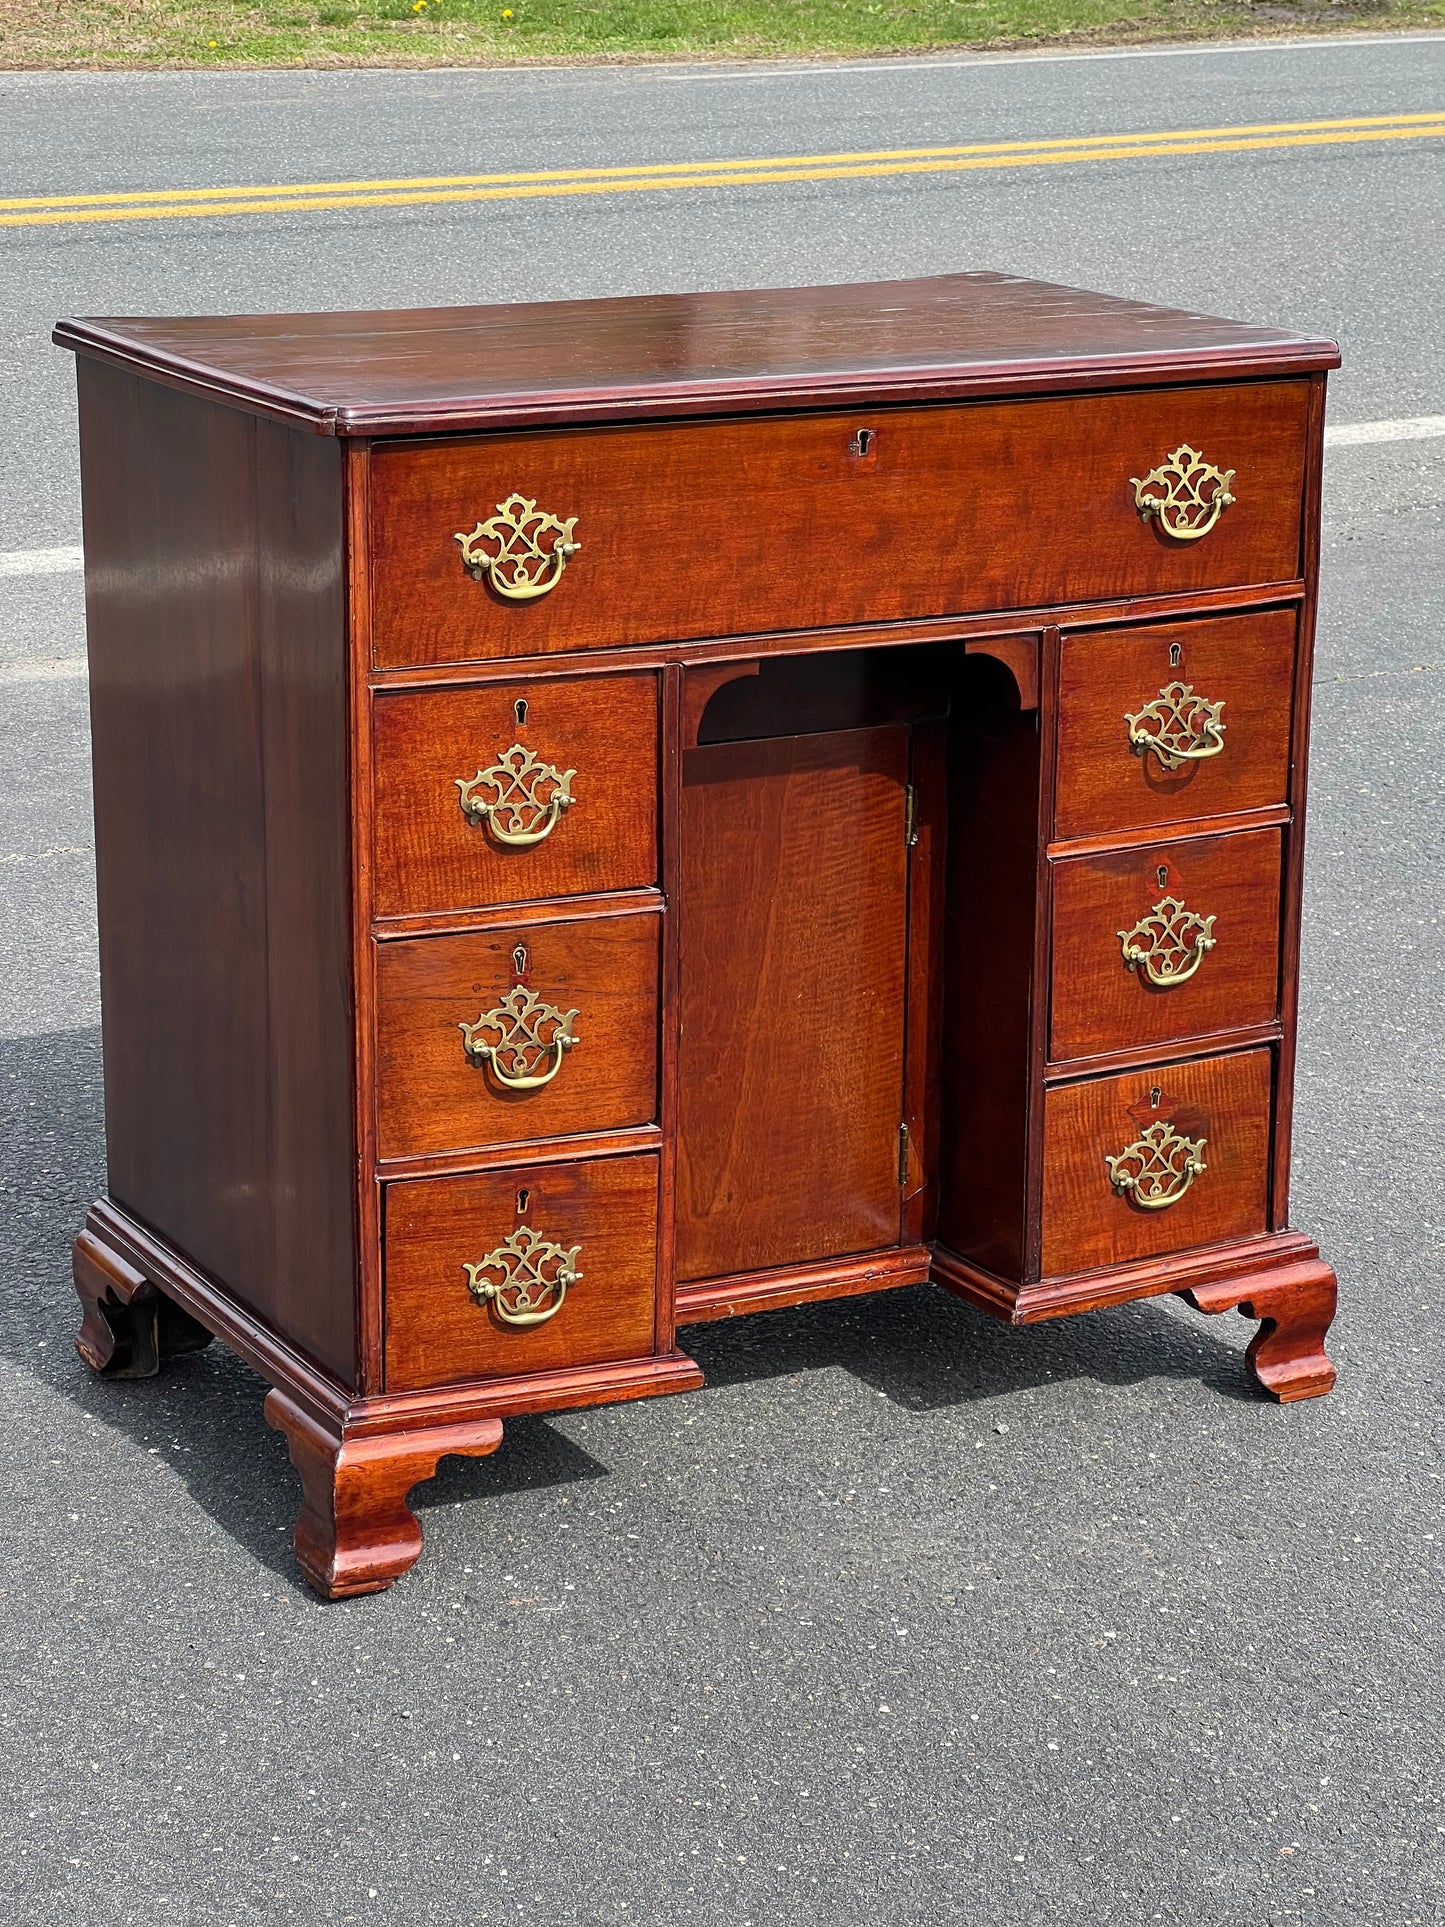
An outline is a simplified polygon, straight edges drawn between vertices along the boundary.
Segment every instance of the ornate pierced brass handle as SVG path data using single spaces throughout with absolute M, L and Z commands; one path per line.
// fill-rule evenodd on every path
M 1236 500 L 1230 489 L 1236 470 L 1223 471 L 1205 461 L 1199 451 L 1183 443 L 1144 478 L 1131 478 L 1137 511 L 1145 521 L 1155 518 L 1162 532 L 1181 543 L 1200 540 L 1213 529 L 1224 510 Z
M 582 546 L 572 538 L 577 518 L 561 519 L 538 508 L 536 500 L 514 493 L 498 504 L 494 514 L 468 534 L 458 532 L 453 538 L 460 544 L 464 566 L 476 581 L 486 580 L 496 593 L 508 600 L 529 601 L 549 593 L 560 580 L 569 560 Z
M 1149 1126 L 1118 1155 L 1104 1157 L 1114 1190 L 1147 1211 L 1164 1209 L 1180 1201 L 1196 1177 L 1206 1169 L 1203 1155 L 1207 1139 L 1193 1140 L 1177 1132 L 1163 1119 Z
M 488 1305 L 501 1322 L 518 1327 L 534 1326 L 549 1321 L 562 1307 L 568 1288 L 584 1276 L 576 1264 L 581 1248 L 579 1244 L 568 1249 L 541 1237 L 528 1226 L 521 1226 L 477 1263 L 464 1263 L 468 1289 L 479 1304 Z
M 543 841 L 555 828 L 563 812 L 575 802 L 570 788 L 576 770 L 559 771 L 516 742 L 493 763 L 469 779 L 454 779 L 460 794 L 460 807 L 470 822 L 485 826 L 495 840 L 508 847 L 527 847 Z
M 1172 772 L 1188 762 L 1206 760 L 1223 751 L 1225 724 L 1221 719 L 1224 701 L 1214 702 L 1195 694 L 1191 684 L 1174 681 L 1162 688 L 1158 696 L 1136 714 L 1125 714 L 1129 745 L 1140 753 L 1153 753 L 1165 769 Z
M 1217 944 L 1213 932 L 1216 916 L 1203 917 L 1187 909 L 1181 898 L 1164 897 L 1130 929 L 1118 931 L 1124 961 L 1130 972 L 1141 968 L 1148 982 L 1158 988 L 1171 988 L 1188 981 L 1198 969 L 1206 953 Z
M 564 1054 L 579 1042 L 572 1029 L 579 1011 L 565 1011 L 539 998 L 533 990 L 519 984 L 473 1023 L 460 1023 L 466 1056 L 475 1064 L 488 1066 L 499 1083 L 510 1090 L 533 1090 L 549 1084 L 560 1070 Z

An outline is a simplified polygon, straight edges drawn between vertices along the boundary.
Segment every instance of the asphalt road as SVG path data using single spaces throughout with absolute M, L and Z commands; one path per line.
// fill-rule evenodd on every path
M 18 1927 L 123 1923 L 694 1923 L 731 1927 L 1163 1922 L 1192 1927 L 1437 1922 L 1442 1916 L 1441 1344 L 1442 772 L 1445 768 L 1445 439 L 1336 449 L 1329 458 L 1294 1205 L 1341 1272 L 1332 1398 L 1282 1410 L 1253 1395 L 1242 1364 L 1249 1328 L 1157 1302 L 1012 1333 L 927 1288 L 694 1330 L 709 1388 L 690 1397 L 515 1423 L 494 1460 L 450 1463 L 420 1497 L 428 1554 L 388 1595 L 321 1608 L 297 1581 L 288 1555 L 296 1483 L 250 1373 L 216 1349 L 143 1384 L 96 1382 L 75 1359 L 66 1245 L 104 1174 L 78 577 L 4 572 L 4 555 L 78 541 L 70 366 L 46 342 L 55 315 L 376 306 L 888 276 L 988 266 L 1335 334 L 1346 354 L 1330 407 L 1337 423 L 1445 413 L 1445 144 L 1440 139 L 652 195 L 10 229 L 0 232 L 0 1098 L 5 1561 L 0 1577 L 0 1896 Z M 1445 106 L 1445 37 L 1060 60 L 442 74 L 0 76 L 0 197 L 805 153 L 1423 112 Z

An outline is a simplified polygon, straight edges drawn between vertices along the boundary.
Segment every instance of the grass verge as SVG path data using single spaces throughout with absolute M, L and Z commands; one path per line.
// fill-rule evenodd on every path
M 1445 0 L 769 0 L 461 0 L 0 0 L 0 69 L 144 67 L 505 65 L 552 61 L 864 55 L 958 48 L 1227 37 L 1288 32 L 1445 26 Z

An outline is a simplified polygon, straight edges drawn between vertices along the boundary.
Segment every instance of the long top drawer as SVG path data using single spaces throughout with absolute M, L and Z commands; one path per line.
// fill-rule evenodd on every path
M 1309 382 L 1284 380 L 1018 401 L 488 436 L 383 445 L 373 453 L 371 536 L 376 661 L 383 666 L 454 662 L 626 644 L 903 619 L 1297 579 Z

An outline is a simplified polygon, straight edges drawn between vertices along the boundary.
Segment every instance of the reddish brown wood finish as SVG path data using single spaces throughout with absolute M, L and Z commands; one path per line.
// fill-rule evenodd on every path
M 660 899 L 654 914 L 537 921 L 479 932 L 382 944 L 377 956 L 377 1059 L 378 1153 L 384 1159 L 619 1129 L 656 1120 Z M 573 1038 L 550 1082 L 538 1088 L 510 1089 L 488 1064 L 469 1058 L 460 1025 L 474 1023 L 520 986 L 563 1014 L 576 1010 Z M 555 1034 L 555 1019 L 542 1027 L 544 1040 Z M 489 1029 L 482 1041 L 496 1041 L 502 1032 Z
M 328 444 L 90 363 L 81 363 L 82 461 L 109 1192 L 347 1383 L 355 1383 L 356 1355 L 345 649 L 339 460 Z
M 297 1554 L 327 1597 L 388 1585 L 421 1550 L 406 1492 L 447 1453 L 494 1450 L 505 1417 L 695 1387 L 673 1325 L 933 1278 L 1015 1324 L 1171 1291 L 1260 1321 L 1250 1361 L 1281 1399 L 1327 1391 L 1334 1275 L 1286 1220 L 1301 854 L 1324 386 L 1333 346 L 986 275 L 923 283 L 410 315 L 62 325 L 80 353 L 111 1189 L 75 1243 L 81 1355 L 110 1376 L 144 1375 L 215 1333 L 265 1377 L 304 1486 Z M 515 488 L 578 520 L 583 546 L 549 597 L 509 607 L 464 575 L 453 539 Z M 578 1013 L 578 1046 L 544 1090 L 504 1098 L 461 1055 L 459 1026 L 516 979 Z M 456 786 L 517 742 L 574 776 L 575 802 L 542 844 L 512 852 L 463 816 Z M 579 1252 L 580 1276 L 555 1319 L 517 1330 L 469 1296 L 464 1271 L 523 1221 Z M 1202 543 L 1170 545 L 1135 513 L 1131 481 L 1184 440 L 1235 471 L 1236 501 Z M 1124 968 L 1117 937 L 1167 888 L 1216 917 L 1217 946 L 1188 985 L 1151 996 Z M 1125 718 L 1175 679 L 1225 704 L 1225 752 L 1172 776 L 1128 749 Z M 1159 1116 L 1206 1140 L 1206 1167 L 1176 1206 L 1147 1214 L 1115 1194 L 1103 1158 Z
M 1294 670 L 1293 731 L 1291 745 L 1293 822 L 1288 836 L 1282 923 L 1281 1041 L 1278 1056 L 1271 1193 L 1271 1224 L 1281 1228 L 1288 1224 L 1299 995 L 1299 951 L 1303 886 L 1304 833 L 1307 805 L 1307 788 L 1321 520 L 1325 418 L 1325 379 L 1320 375 L 1312 381 L 1306 460 L 1306 486 L 1302 517 L 1304 573 L 1311 589 L 1300 609 Z
M 179 1306 L 154 1288 L 138 1271 L 88 1230 L 74 1240 L 71 1275 L 82 1306 L 82 1326 L 74 1341 L 78 1355 L 99 1374 L 122 1379 L 153 1377 L 165 1359 L 204 1349 L 213 1335 Z
M 567 681 L 511 682 L 453 691 L 443 700 L 432 694 L 379 696 L 375 702 L 376 914 L 382 917 L 648 886 L 657 882 L 658 689 L 654 674 Z M 463 813 L 458 785 L 489 766 L 516 743 L 561 773 L 574 769 L 573 802 L 543 841 L 527 847 L 506 847 Z M 526 704 L 524 723 L 518 721 L 518 703 Z
M 907 907 L 906 799 L 908 731 L 892 728 L 716 745 L 684 757 L 680 896 L 679 1175 L 675 1226 L 677 1278 L 682 1282 L 875 1249 L 900 1239 L 899 1153 L 903 1106 Z
M 960 685 L 951 722 L 944 953 L 945 994 L 941 1066 L 941 1128 L 938 1235 L 943 1245 L 981 1265 L 1015 1277 L 1023 1275 L 1028 1204 L 1028 1114 L 1031 1088 L 1030 1035 L 1036 930 L 1041 904 L 1036 882 L 1040 783 L 1039 719 L 1015 708 L 1007 676 L 991 663 L 979 663 Z
M 1234 1308 L 1247 1318 L 1261 1321 L 1246 1355 L 1263 1388 L 1283 1403 L 1327 1394 L 1336 1382 L 1336 1369 L 1324 1351 L 1324 1341 L 1337 1309 L 1337 1282 L 1332 1268 L 1319 1261 L 1307 1262 L 1242 1287 L 1239 1281 L 1224 1279 L 1196 1286 L 1183 1294 L 1196 1309 L 1214 1314 Z
M 1292 610 L 1274 610 L 1238 617 L 1065 637 L 1061 660 L 1056 835 L 1060 838 L 1133 830 L 1285 803 L 1288 793 L 1296 616 Z M 1153 753 L 1131 749 L 1126 715 L 1137 714 L 1176 681 L 1223 705 L 1224 747 L 1220 754 L 1167 771 Z
M 264 1403 L 267 1422 L 286 1437 L 292 1461 L 301 1477 L 303 1504 L 293 1540 L 297 1560 L 308 1582 L 327 1600 L 384 1590 L 415 1563 L 424 1546 L 421 1526 L 406 1501 L 413 1486 L 432 1478 L 442 1457 L 449 1455 L 486 1456 L 501 1445 L 502 1421 L 489 1417 L 391 1435 L 350 1438 L 336 1434 L 280 1390 L 271 1390 Z
M 453 662 L 668 639 L 855 623 L 1218 586 L 1293 581 L 1299 573 L 1300 506 L 1307 382 L 1192 389 L 938 409 L 878 411 L 867 422 L 877 439 L 866 462 L 853 452 L 860 421 L 848 414 L 398 445 L 377 451 L 372 474 L 376 660 L 382 665 Z M 581 548 L 551 592 L 529 602 L 506 601 L 469 578 L 453 533 L 470 531 L 516 493 L 575 525 Z M 1171 542 L 1138 515 L 1132 485 L 1186 440 L 1241 475 L 1238 500 L 1203 541 Z
M 1279 830 L 1260 831 L 1159 844 L 1060 861 L 1053 866 L 1051 1056 L 1056 1062 L 1269 1025 L 1278 1013 L 1281 846 Z M 1120 931 L 1131 932 L 1162 903 L 1182 903 L 1188 911 L 1215 919 L 1209 934 L 1215 947 L 1204 952 L 1192 977 L 1159 985 L 1151 981 L 1143 964 L 1127 967 Z M 1182 935 L 1193 943 L 1203 932 L 1191 924 Z
M 1045 1100 L 1042 1270 L 1048 1276 L 1261 1233 L 1266 1229 L 1272 1053 L 1262 1049 L 1051 1089 Z M 1147 1211 L 1114 1190 L 1104 1158 L 1118 1155 L 1158 1120 L 1192 1140 L 1206 1139 L 1206 1166 L 1177 1204 Z
M 977 394 L 1062 392 L 1081 388 L 1303 372 L 1339 365 L 1334 343 L 992 272 L 846 286 L 784 288 L 395 312 L 63 321 L 53 335 L 62 346 L 144 369 L 150 378 L 339 435 L 391 434 L 556 420 L 625 419 Z
M 688 1325 L 766 1310 L 782 1309 L 823 1299 L 863 1294 L 927 1282 L 930 1275 L 930 1248 L 922 1244 L 903 1244 L 889 1250 L 814 1264 L 791 1264 L 678 1287 L 676 1323 Z
M 387 1389 L 393 1391 L 641 1357 L 654 1351 L 658 1164 L 654 1156 L 630 1156 L 575 1163 L 523 1166 L 464 1179 L 437 1179 L 388 1185 L 385 1200 Z M 580 1246 L 579 1279 L 548 1322 L 526 1327 L 510 1326 L 470 1295 L 464 1265 L 477 1263 L 523 1225 L 563 1249 Z

